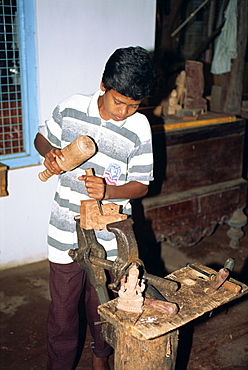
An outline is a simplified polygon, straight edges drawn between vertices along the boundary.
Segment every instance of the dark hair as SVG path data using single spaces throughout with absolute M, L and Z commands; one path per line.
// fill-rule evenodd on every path
M 117 91 L 121 94 L 134 100 L 141 100 L 149 96 L 154 85 L 155 79 L 155 75 L 152 62 L 147 51 L 143 48 L 138 46 L 137 47 L 119 48 L 110 57 L 106 63 L 102 78 L 102 83 L 107 90 L 113 89 Z

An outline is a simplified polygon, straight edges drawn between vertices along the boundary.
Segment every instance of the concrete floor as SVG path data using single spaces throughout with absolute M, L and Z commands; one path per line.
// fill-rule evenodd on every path
M 1 353 L 0 357 L 1 369 L 20 370 L 46 369 L 46 321 L 47 311 L 50 300 L 48 284 L 48 261 L 44 261 L 10 269 L 0 271 L 0 301 L 1 323 Z M 182 327 L 180 331 L 179 348 L 176 370 L 244 370 L 248 369 L 248 294 L 213 311 Z M 194 247 L 171 247 L 166 243 L 162 243 L 160 253 L 164 266 L 168 273 L 183 267 L 189 262 L 199 262 L 217 270 L 222 267 L 228 257 L 236 258 L 236 265 L 232 277 L 248 285 L 247 267 L 248 263 L 248 226 L 244 227 L 245 235 L 241 240 L 239 248 L 235 249 L 229 247 L 229 239 L 226 234 L 228 227 L 224 225 L 218 227 L 213 235 L 204 239 Z M 85 332 L 85 343 L 78 369 L 91 370 L 90 338 L 88 331 Z M 113 370 L 113 357 L 110 364 Z

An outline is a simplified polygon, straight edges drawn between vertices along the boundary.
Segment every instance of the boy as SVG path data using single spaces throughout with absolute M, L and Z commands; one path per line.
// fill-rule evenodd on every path
M 153 160 L 150 128 L 146 117 L 136 112 L 142 100 L 149 95 L 154 84 L 154 70 L 147 51 L 140 47 L 129 47 L 116 50 L 106 63 L 99 91 L 92 96 L 74 95 L 63 102 L 55 108 L 51 119 L 41 126 L 35 140 L 35 147 L 44 158 L 44 165 L 53 173 L 59 175 L 58 184 L 52 209 L 48 235 L 48 257 L 50 264 L 50 289 L 52 301 L 49 309 L 47 326 L 48 332 L 48 369 L 59 370 L 70 370 L 74 368 L 78 342 L 78 304 L 81 293 L 85 288 L 86 315 L 93 339 L 92 345 L 94 370 L 108 369 L 108 358 L 112 348 L 100 338 L 100 325 L 95 326 L 94 322 L 99 320 L 97 309 L 98 302 L 94 289 L 90 284 L 84 271 L 68 255 L 69 250 L 77 247 L 77 238 L 74 217 L 79 214 L 80 201 L 91 198 L 120 205 L 123 213 L 130 215 L 131 211 L 129 200 L 142 197 L 147 194 L 149 182 L 153 180 Z M 56 156 L 63 160 L 61 149 L 81 135 L 86 135 L 92 138 L 97 146 L 97 153 L 82 165 L 72 171 L 63 173 L 56 162 Z M 105 248 L 108 259 L 115 259 L 117 252 L 116 240 L 113 233 L 103 230 L 95 232 L 98 240 Z M 95 176 L 86 176 L 83 171 L 88 168 L 94 168 Z

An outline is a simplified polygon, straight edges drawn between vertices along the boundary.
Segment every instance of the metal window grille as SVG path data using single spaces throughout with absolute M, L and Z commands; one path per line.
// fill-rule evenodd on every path
M 4 155 L 18 153 L 22 153 L 24 150 L 24 140 L 22 118 L 21 87 L 20 78 L 21 80 L 20 71 L 20 58 L 18 36 L 18 10 L 16 0 L 0 0 L 0 77 L 1 81 L 0 94 L 0 155 Z

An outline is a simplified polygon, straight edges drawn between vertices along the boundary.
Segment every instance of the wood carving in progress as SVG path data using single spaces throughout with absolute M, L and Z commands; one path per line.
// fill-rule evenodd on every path
M 96 230 L 100 230 L 105 229 L 107 224 L 127 219 L 128 215 L 120 214 L 119 211 L 119 206 L 113 203 L 103 204 L 101 206 L 103 212 L 103 216 L 100 213 L 98 204 L 96 200 L 85 200 L 81 201 L 80 212 L 80 227 L 86 230 L 92 229 Z

